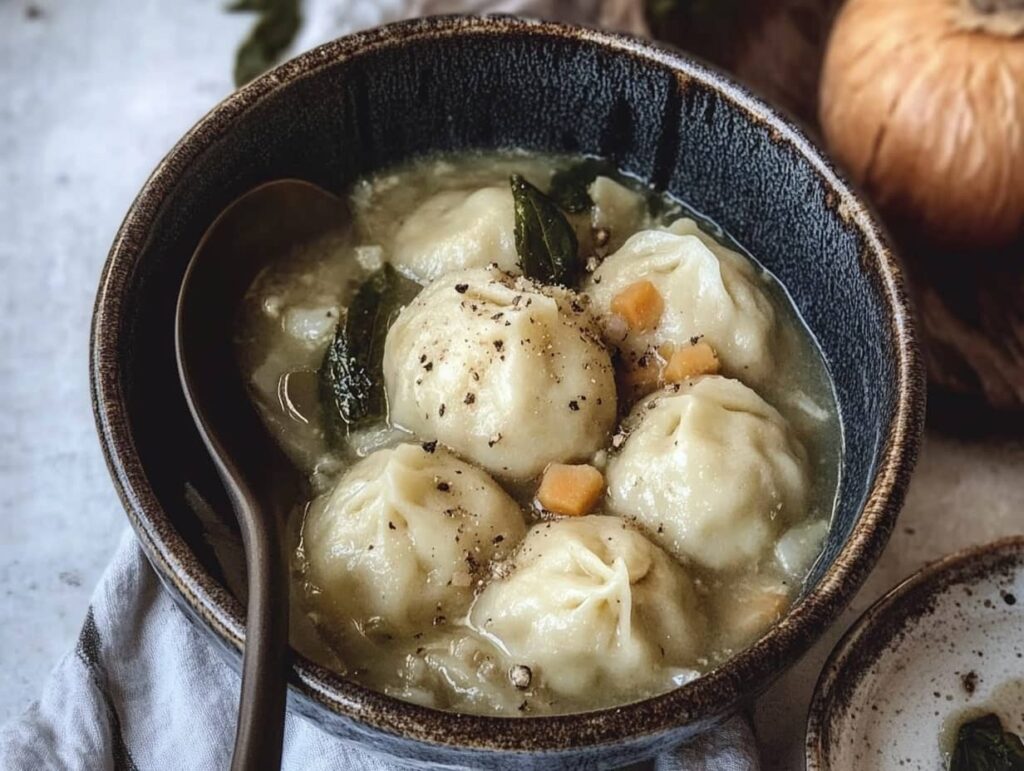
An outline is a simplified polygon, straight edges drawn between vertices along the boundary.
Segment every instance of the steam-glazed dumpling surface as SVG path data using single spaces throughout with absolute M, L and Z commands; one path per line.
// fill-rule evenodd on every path
M 511 661 L 529 668 L 533 685 L 564 699 L 594 699 L 598 694 L 604 703 L 619 703 L 635 694 L 666 690 L 694 676 L 690 669 L 701 654 L 705 620 L 687 572 L 647 538 L 618 517 L 588 516 L 534 524 L 515 557 L 508 576 L 492 582 L 474 604 L 470 623 L 508 652 Z
M 783 526 L 804 516 L 809 482 L 805 450 L 779 412 L 740 381 L 711 376 L 663 390 L 639 403 L 625 422 L 628 435 L 620 451 L 610 459 L 607 472 L 609 503 L 616 512 L 635 519 L 658 543 L 675 556 L 715 569 L 729 569 L 755 562 L 771 550 Z
M 311 503 L 303 529 L 303 546 L 311 580 L 318 592 L 318 602 L 328 616 L 359 627 L 362 633 L 409 634 L 467 612 L 476 583 L 487 571 L 490 560 L 505 556 L 522 538 L 526 530 L 519 506 L 488 475 L 437 447 L 431 452 L 418 445 L 405 444 L 376 452 L 353 466 L 332 491 Z
M 395 235 L 391 262 L 404 273 L 424 282 L 431 281 L 451 271 L 494 264 L 509 272 L 518 273 L 514 234 L 513 200 L 510 186 L 486 187 L 475 190 L 454 190 L 439 192 L 423 202 L 399 228 Z
M 540 474 L 549 463 L 586 459 L 606 444 L 616 418 L 616 393 L 613 366 L 585 300 L 569 290 L 537 284 L 524 278 L 514 278 L 493 267 L 446 274 L 429 286 L 400 314 L 388 333 L 384 355 L 384 373 L 392 421 L 426 439 L 438 439 L 463 457 L 502 477 L 524 479 Z
M 727 374 L 755 384 L 762 382 L 772 373 L 775 312 L 753 265 L 747 259 L 715 242 L 690 219 L 680 219 L 666 230 L 646 230 L 635 234 L 604 261 L 590 277 L 584 289 L 592 298 L 609 340 L 634 362 L 650 350 L 666 343 L 679 345 L 699 336 L 716 350 Z M 630 285 L 642 280 L 651 281 L 664 301 L 664 309 L 656 328 L 648 330 L 635 330 L 616 323 L 611 307 L 615 296 Z
M 606 176 L 599 176 L 588 186 L 588 194 L 594 203 L 591 213 L 592 228 L 606 230 L 609 238 L 606 248 L 610 251 L 617 249 L 635 232 L 647 223 L 648 217 L 644 198 L 637 192 Z

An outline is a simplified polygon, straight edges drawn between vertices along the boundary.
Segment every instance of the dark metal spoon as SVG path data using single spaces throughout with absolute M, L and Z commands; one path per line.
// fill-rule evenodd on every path
M 233 771 L 280 768 L 288 671 L 288 574 L 285 531 L 288 514 L 303 497 L 305 481 L 269 434 L 249 397 L 234 353 L 233 330 L 241 299 L 259 272 L 273 261 L 282 259 L 295 247 L 318 239 L 348 224 L 348 211 L 344 201 L 312 184 L 296 180 L 282 180 L 265 184 L 240 197 L 225 209 L 204 234 L 187 268 L 176 306 L 175 340 L 179 376 L 191 414 L 229 495 L 241 531 L 247 566 L 248 597 L 241 694 L 232 765 Z

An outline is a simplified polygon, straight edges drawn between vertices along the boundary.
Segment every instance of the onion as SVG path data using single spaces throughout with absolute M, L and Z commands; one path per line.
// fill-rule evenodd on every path
M 1007 245 L 1024 235 L 1024 0 L 848 0 L 833 29 L 825 61 L 820 93 L 820 121 L 829 147 L 835 157 L 874 200 L 893 225 L 949 249 L 996 249 Z

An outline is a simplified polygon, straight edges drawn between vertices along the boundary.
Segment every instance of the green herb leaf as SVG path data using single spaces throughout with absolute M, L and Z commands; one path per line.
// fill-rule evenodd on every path
M 578 245 L 575 233 L 562 212 L 552 200 L 518 174 L 513 174 L 510 181 L 514 200 L 515 222 L 514 233 L 520 268 L 527 277 L 549 284 L 572 285 L 581 276 L 583 266 L 578 254 Z
M 588 193 L 588 188 L 598 176 L 608 176 L 616 179 L 620 176 L 616 169 L 608 162 L 600 159 L 586 158 L 556 173 L 552 177 L 548 195 L 563 209 L 573 214 L 589 210 L 594 204 Z
M 1024 744 L 1019 736 L 1004 730 L 1000 719 L 994 714 L 988 714 L 964 724 L 959 728 L 955 747 L 948 771 L 1024 771 Z
M 343 321 L 339 323 L 332 341 L 326 352 L 320 371 L 321 398 L 330 418 L 328 424 L 333 434 L 346 433 L 347 429 L 383 416 L 387 410 L 383 379 L 383 350 L 388 329 L 402 307 L 413 299 L 422 287 L 400 274 L 389 264 L 374 272 L 358 289 Z
M 300 0 L 237 0 L 225 9 L 230 12 L 254 12 L 261 15 L 237 52 L 234 73 L 235 86 L 240 87 L 272 67 L 295 38 L 301 23 Z

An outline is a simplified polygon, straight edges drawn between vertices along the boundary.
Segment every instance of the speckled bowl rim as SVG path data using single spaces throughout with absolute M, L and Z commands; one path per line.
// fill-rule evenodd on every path
M 431 38 L 509 36 L 577 39 L 675 73 L 679 83 L 696 82 L 716 91 L 755 121 L 771 128 L 772 140 L 790 145 L 815 170 L 829 190 L 837 212 L 863 236 L 862 266 L 875 275 L 885 302 L 895 354 L 896 405 L 874 481 L 862 511 L 847 541 L 818 584 L 763 638 L 719 668 L 672 692 L 622 707 L 572 715 L 512 718 L 447 713 L 392 699 L 345 680 L 302 657 L 295 657 L 292 687 L 329 710 L 386 732 L 450 748 L 539 752 L 598 747 L 661 734 L 688 724 L 707 724 L 734 710 L 801 656 L 845 607 L 876 561 L 894 525 L 916 458 L 923 422 L 925 396 L 923 372 L 913 330 L 912 314 L 900 267 L 868 208 L 800 130 L 728 78 L 674 51 L 641 40 L 580 27 L 501 16 L 449 16 L 401 22 L 338 39 L 284 63 L 219 103 L 176 144 L 142 187 L 116 236 L 102 275 L 93 318 L 90 365 L 93 406 L 103 450 L 119 496 L 144 550 L 164 580 L 175 588 L 229 650 L 241 651 L 244 627 L 242 606 L 204 571 L 157 501 L 136 450 L 121 384 L 121 318 L 134 271 L 164 197 L 190 163 L 231 130 L 231 123 L 278 89 L 312 76 L 339 61 Z
M 859 661 L 856 656 L 858 646 L 881 633 L 891 638 L 904 626 L 925 614 L 929 608 L 918 605 L 909 608 L 903 604 L 906 598 L 923 590 L 932 597 L 965 580 L 989 573 L 1003 562 L 1017 561 L 1024 562 L 1024 534 L 966 548 L 926 564 L 887 592 L 866 610 L 844 634 L 830 654 L 817 682 L 808 714 L 805 742 L 805 771 L 831 771 L 826 728 L 837 709 L 845 710 L 850 704 L 839 705 L 840 696 L 852 694 L 866 675 L 872 661 Z

